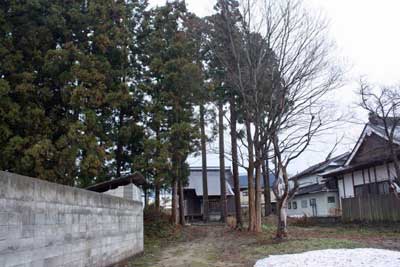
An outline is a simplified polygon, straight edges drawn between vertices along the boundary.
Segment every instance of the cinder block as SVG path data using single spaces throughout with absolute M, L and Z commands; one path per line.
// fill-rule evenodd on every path
M 55 267 L 62 266 L 64 262 L 64 258 L 61 254 L 60 256 L 56 256 L 44 259 L 43 266 L 44 267 Z
M 57 199 L 57 193 L 55 189 L 55 184 L 39 180 L 35 180 L 35 199 L 36 201 L 45 202 L 49 202 L 56 203 Z
M 34 201 L 27 201 L 19 196 L 18 198 L 6 199 L 0 203 L 6 209 L 0 209 L 0 253 L 6 251 L 15 256 L 30 257 L 28 263 L 24 260 L 13 262 L 14 265 L 23 264 L 32 264 L 32 266 L 55 266 L 59 264 L 65 266 L 103 266 L 110 265 L 119 260 L 140 252 L 143 248 L 143 225 L 142 206 L 135 202 L 87 191 L 34 180 Z M 11 188 L 23 188 L 24 181 L 15 185 Z M 32 254 L 22 254 L 23 250 L 32 251 Z M 0 182 L 7 185 L 8 178 Z M 6 261 L 0 262 L 0 266 L 5 265 Z M 6 244 L 12 244 L 10 249 Z
M 35 220 L 34 218 L 35 222 L 35 225 L 45 225 L 46 223 L 46 213 L 36 213 L 34 216 Z
M 43 267 L 44 265 L 44 260 L 42 259 L 40 260 L 36 260 L 31 262 L 29 266 L 32 267 Z
M 32 178 L 15 174 L 5 172 L 8 180 L 8 185 L 5 193 L 5 197 L 8 199 L 15 199 L 29 201 L 33 201 L 34 191 L 34 182 L 38 180 Z
M 8 212 L 0 212 L 0 226 L 8 225 Z
M 68 190 L 66 186 L 60 185 L 55 185 L 56 197 L 56 202 L 64 204 L 66 201 L 66 191 Z
M 0 241 L 5 240 L 8 238 L 8 225 L 0 225 Z
M 10 240 L 14 239 L 18 239 L 22 238 L 22 225 L 8 225 L 8 230 L 6 239 Z
M 21 221 L 22 225 L 34 225 L 35 223 L 35 215 L 32 209 L 27 209 L 23 211 L 21 215 Z
M 34 225 L 22 225 L 22 238 L 33 238 L 34 236 Z
M 34 252 L 30 250 L 24 250 L 26 251 L 21 251 L 10 253 L 5 254 L 0 257 L 5 259 L 5 265 L 3 266 L 14 266 L 22 264 L 26 264 L 30 263 Z

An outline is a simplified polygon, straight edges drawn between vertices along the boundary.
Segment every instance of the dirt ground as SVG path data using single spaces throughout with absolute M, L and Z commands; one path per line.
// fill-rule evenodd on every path
M 400 229 L 395 227 L 368 227 L 348 225 L 322 226 L 309 226 L 305 227 L 291 226 L 290 231 L 290 238 L 283 242 L 278 242 L 273 239 L 275 229 L 273 225 L 264 224 L 262 233 L 255 234 L 244 231 L 237 231 L 225 226 L 216 224 L 214 225 L 191 225 L 182 229 L 178 240 L 169 242 L 149 251 L 142 256 L 134 259 L 124 266 L 131 266 L 184 267 L 225 266 L 229 267 L 238 266 L 253 266 L 258 259 L 267 257 L 269 255 L 295 253 L 319 249 L 338 248 L 348 248 L 367 247 L 400 250 Z

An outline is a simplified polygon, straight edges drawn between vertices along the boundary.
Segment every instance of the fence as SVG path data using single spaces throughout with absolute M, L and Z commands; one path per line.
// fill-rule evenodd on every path
M 363 197 L 359 197 L 349 198 L 342 199 L 342 219 L 347 222 L 354 221 L 366 221 L 370 222 L 391 221 L 400 221 L 400 201 L 397 197 L 392 194 L 388 195 L 368 195 Z
M 15 174 L 0 171 L 0 267 L 23 266 L 109 266 L 143 251 L 143 220 L 142 203 L 71 187 L 60 185 Z

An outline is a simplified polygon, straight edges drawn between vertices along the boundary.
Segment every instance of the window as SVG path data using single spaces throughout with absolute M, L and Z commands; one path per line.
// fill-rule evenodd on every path
M 310 206 L 316 206 L 316 200 L 317 199 L 314 198 L 310 199 Z
M 362 185 L 356 186 L 354 187 L 355 195 L 356 197 L 360 197 L 365 196 L 369 194 L 369 186 L 367 183 L 366 185 Z
M 297 202 L 295 201 L 292 202 L 293 209 L 297 209 Z
M 307 200 L 302 200 L 301 203 L 301 208 L 307 208 L 307 202 L 308 204 Z
M 389 183 L 387 182 L 381 182 L 379 183 L 378 184 L 378 190 L 379 194 L 389 194 Z
M 291 209 L 291 202 L 288 202 L 288 209 Z
M 327 199 L 328 203 L 335 203 L 335 197 L 333 196 L 329 196 Z
M 378 184 L 376 183 L 373 183 L 369 184 L 369 186 L 370 194 L 377 195 L 378 193 Z

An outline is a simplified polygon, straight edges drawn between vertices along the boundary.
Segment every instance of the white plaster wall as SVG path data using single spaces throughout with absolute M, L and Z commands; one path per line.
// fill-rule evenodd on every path
M 377 179 L 378 182 L 381 181 L 389 180 L 388 179 L 387 169 L 385 165 L 380 165 L 376 167 L 376 171 Z
M 389 164 L 390 178 L 393 179 L 396 177 L 396 173 L 394 165 L 394 163 L 391 163 Z
M 374 168 L 370 168 L 370 180 L 368 174 L 368 169 L 364 169 L 365 180 L 365 184 L 369 184 L 371 179 L 371 183 L 375 183 L 375 181 L 379 182 L 388 180 L 388 174 L 386 165 L 379 165 L 377 166 L 376 167 L 376 177 L 375 175 Z M 339 196 L 342 198 L 350 197 L 354 197 L 354 190 L 351 173 L 349 173 L 344 175 L 345 190 L 341 188 L 343 183 L 339 180 Z M 358 171 L 354 172 L 354 184 L 355 186 L 359 185 L 364 184 L 362 173 L 362 171 Z M 391 176 L 394 171 L 394 166 L 390 163 Z M 345 194 L 344 196 L 344 190 Z
M 362 175 L 362 171 L 355 171 L 354 174 L 354 185 L 360 185 L 364 184 L 363 176 Z M 351 173 L 350 176 L 351 178 Z M 347 193 L 347 190 L 346 191 Z
M 354 197 L 354 191 L 352 179 L 352 174 L 350 173 L 344 175 L 344 182 L 345 188 L 344 193 L 345 191 L 345 197 Z M 355 177 L 354 177 L 355 179 L 357 178 Z
M 344 190 L 343 183 L 343 179 L 339 179 L 338 182 L 338 186 L 339 200 L 341 201 L 342 198 L 344 198 Z
M 312 208 L 310 205 L 310 199 L 315 198 L 317 206 L 317 216 L 331 216 L 338 215 L 337 210 L 339 207 L 339 197 L 337 192 L 322 192 L 320 193 L 303 195 L 294 197 L 290 202 L 297 201 L 297 209 L 293 209 L 293 204 L 291 209 L 287 210 L 289 216 L 301 216 L 305 215 L 309 217 L 313 217 Z M 335 203 L 328 203 L 328 196 L 335 196 Z M 307 208 L 302 208 L 301 203 L 302 199 L 307 201 Z

